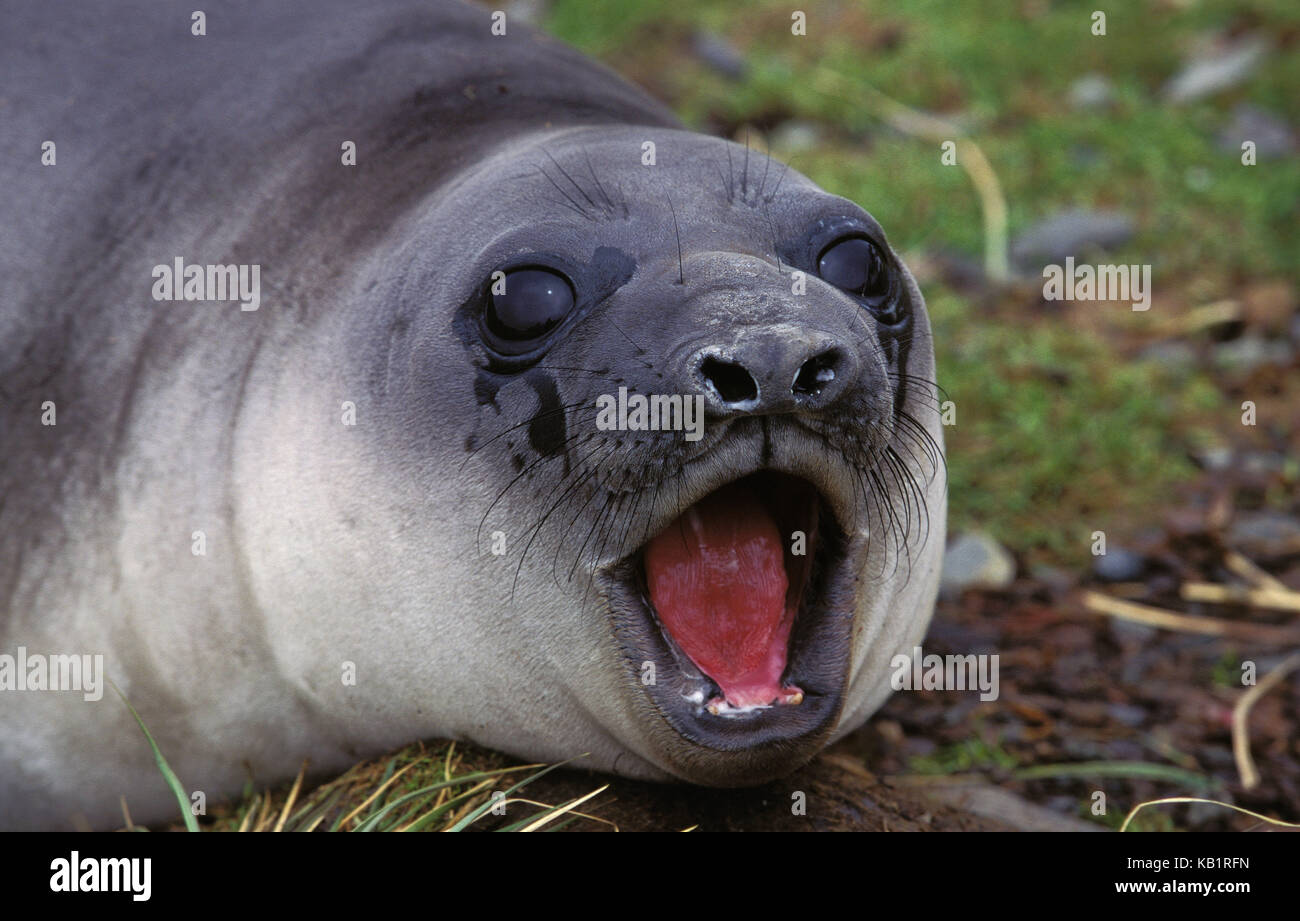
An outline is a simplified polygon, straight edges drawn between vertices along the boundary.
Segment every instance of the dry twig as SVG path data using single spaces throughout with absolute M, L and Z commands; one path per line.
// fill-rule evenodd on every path
M 1274 687 L 1289 673 L 1300 666 L 1300 652 L 1288 657 L 1242 695 L 1234 707 L 1232 717 L 1233 752 L 1244 789 L 1249 790 L 1259 785 L 1259 776 L 1250 753 L 1247 723 L 1250 709 L 1261 696 Z
M 1226 637 L 1251 642 L 1282 645 L 1300 643 L 1300 628 L 1259 624 L 1183 614 L 1148 605 L 1124 601 L 1096 592 L 1089 591 L 1083 594 L 1083 603 L 1090 610 L 1120 619 L 1174 631 Z

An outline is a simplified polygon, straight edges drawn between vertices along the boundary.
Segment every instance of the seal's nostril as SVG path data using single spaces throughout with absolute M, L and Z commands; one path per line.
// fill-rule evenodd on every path
M 725 403 L 736 404 L 754 400 L 758 397 L 758 385 L 750 373 L 741 365 L 721 360 L 710 355 L 701 363 L 700 370 L 705 379 L 711 384 Z
M 840 364 L 840 353 L 836 350 L 830 350 L 808 360 L 800 368 L 792 384 L 792 392 L 799 396 L 816 396 L 835 379 L 837 368 Z

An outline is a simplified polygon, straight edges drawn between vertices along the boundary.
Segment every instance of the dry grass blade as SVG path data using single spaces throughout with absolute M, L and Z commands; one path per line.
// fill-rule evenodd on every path
M 574 811 L 570 814 L 577 818 L 582 818 L 608 825 L 615 831 L 620 831 L 619 825 L 613 821 L 588 813 Z M 551 809 L 555 808 L 552 804 L 521 798 L 512 801 L 522 803 L 538 807 L 542 809 Z
M 1201 582 L 1190 582 L 1183 585 L 1180 592 L 1182 598 L 1188 601 L 1221 604 L 1236 604 L 1259 608 L 1300 613 L 1300 592 L 1294 592 L 1284 587 L 1281 591 L 1270 589 L 1220 585 Z
M 1300 828 L 1300 824 L 1287 822 L 1266 816 L 1222 801 L 1193 797 L 1171 797 L 1142 802 L 1133 807 L 1127 815 L 1119 830 L 1124 833 L 1135 816 L 1142 808 L 1163 804 L 1188 803 L 1198 803 L 1222 806 L 1253 817 L 1274 825 L 1295 828 Z
M 131 818 L 125 795 L 120 795 L 120 803 L 124 818 L 125 824 L 123 831 L 134 831 L 136 828 Z
M 503 792 L 501 799 L 508 800 L 510 795 L 523 787 L 532 783 L 551 772 L 572 762 L 578 758 L 571 758 L 545 767 L 511 786 Z M 463 830 L 492 808 L 494 804 L 490 801 L 473 809 L 449 827 L 447 831 L 457 832 Z M 589 752 L 576 757 L 588 757 Z
M 570 802 L 539 818 L 522 828 L 521 832 L 529 832 L 537 830 L 562 815 L 567 813 L 608 789 L 609 785 L 607 784 Z
M 275 818 L 274 810 L 273 797 L 269 790 L 264 795 L 265 806 L 262 810 L 257 825 L 254 829 L 255 832 L 265 832 L 270 831 L 273 827 L 273 822 Z
M 1259 785 L 1259 776 L 1250 753 L 1248 733 L 1248 719 L 1250 709 L 1261 696 L 1281 682 L 1286 675 L 1300 666 L 1300 652 L 1288 657 L 1261 679 L 1258 683 L 1243 694 L 1234 707 L 1232 717 L 1233 752 L 1244 789 L 1249 790 Z
M 274 829 L 275 833 L 282 832 L 300 791 L 308 764 L 305 759 L 299 772 Z
M 1155 328 L 1171 336 L 1190 336 L 1207 328 L 1240 320 L 1243 314 L 1243 305 L 1239 300 L 1225 299 L 1197 306 L 1177 316 L 1156 318 L 1149 318 Z
M 455 743 L 453 739 L 448 748 L 443 767 L 443 773 L 444 781 L 451 782 L 453 767 L 453 754 L 455 750 Z M 435 812 L 440 810 L 450 794 L 450 787 L 445 787 L 439 791 L 432 808 Z M 460 759 L 457 755 L 456 760 L 456 768 L 459 769 Z
M 253 803 L 249 809 L 245 814 L 238 829 L 238 832 L 248 832 L 251 828 L 253 819 L 260 803 L 260 797 L 254 799 Z
M 1282 582 L 1263 570 L 1255 563 L 1243 555 L 1235 551 L 1228 551 L 1224 558 L 1225 566 L 1236 575 L 1256 586 L 1270 591 L 1285 592 L 1293 591 Z
M 1096 592 L 1088 591 L 1083 594 L 1083 603 L 1089 610 L 1121 619 L 1179 632 L 1227 637 L 1252 642 L 1283 645 L 1300 642 L 1300 629 L 1232 621 L 1215 618 L 1182 614 L 1147 605 L 1124 601 Z

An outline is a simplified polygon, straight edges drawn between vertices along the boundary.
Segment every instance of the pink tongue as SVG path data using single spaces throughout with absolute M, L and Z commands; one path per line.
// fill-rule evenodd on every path
M 749 487 L 731 484 L 690 508 L 645 547 L 645 563 L 650 597 L 660 621 L 690 659 L 721 688 L 727 704 L 734 708 L 764 706 L 791 698 L 799 689 L 781 687 L 794 611 L 786 606 L 788 581 L 783 560 L 783 542 L 775 522 Z

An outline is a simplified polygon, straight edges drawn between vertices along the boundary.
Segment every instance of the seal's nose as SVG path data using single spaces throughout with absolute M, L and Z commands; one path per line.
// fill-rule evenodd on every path
M 696 353 L 697 382 L 714 412 L 729 413 L 763 413 L 819 410 L 827 407 L 843 394 L 854 376 L 855 363 L 848 347 L 827 334 L 791 334 L 774 329 L 766 333 L 752 335 L 729 346 L 706 347 Z

